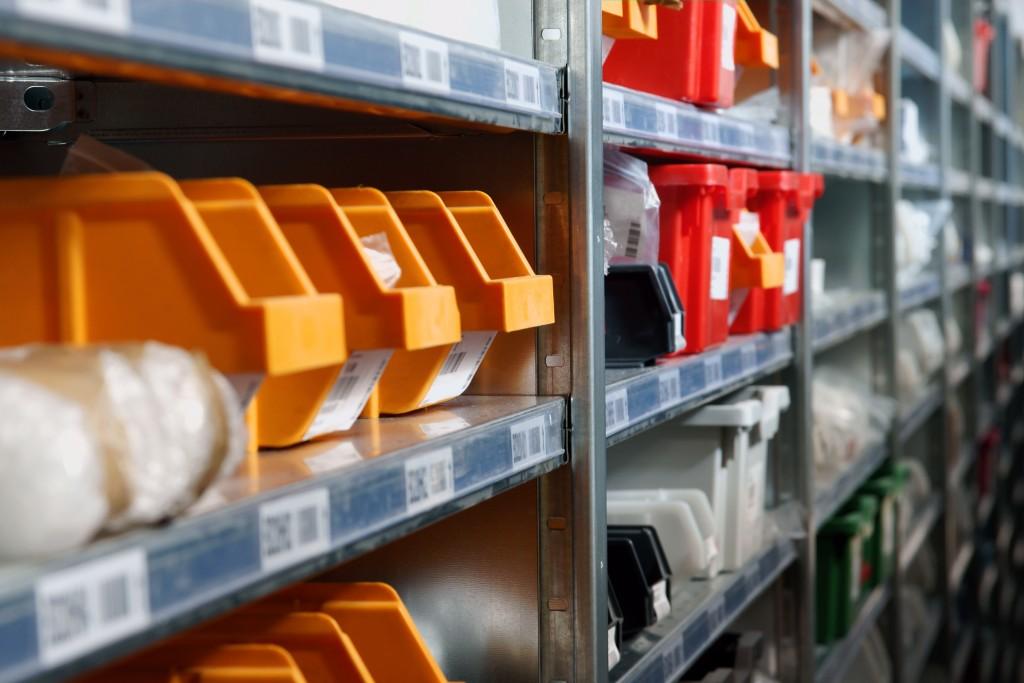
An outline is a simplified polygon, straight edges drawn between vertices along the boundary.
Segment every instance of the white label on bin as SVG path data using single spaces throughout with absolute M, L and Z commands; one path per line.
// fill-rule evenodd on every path
M 22 15 L 109 33 L 123 34 L 129 31 L 131 24 L 131 12 L 128 0 L 17 0 L 16 9 Z
M 250 11 L 253 53 L 257 61 L 313 71 L 322 71 L 325 66 L 321 9 L 314 4 L 292 0 L 250 0 Z
M 680 378 L 679 371 L 674 368 L 669 371 L 661 373 L 658 378 L 659 382 L 659 408 L 665 408 L 679 401 L 681 395 Z
M 235 391 L 239 399 L 239 402 L 243 409 L 247 408 L 261 385 L 264 378 L 263 374 L 259 373 L 236 373 L 227 375 L 228 381 Z
M 470 423 L 461 417 L 455 417 L 435 422 L 424 423 L 420 425 L 420 431 L 426 436 L 434 438 L 452 433 L 469 427 Z
M 655 103 L 656 123 L 656 131 L 659 136 L 670 139 L 678 139 L 679 135 L 676 108 L 670 105 Z
M 730 238 L 712 237 L 711 242 L 710 296 L 711 300 L 727 300 L 729 294 Z
M 662 580 L 655 583 L 652 587 L 652 592 L 653 604 L 656 621 L 660 621 L 669 615 L 671 611 L 670 601 L 669 603 L 666 581 Z
M 538 416 L 521 421 L 510 428 L 510 436 L 513 467 L 517 467 L 525 463 L 544 457 L 547 453 L 545 416 Z
M 405 462 L 406 503 L 407 513 L 411 515 L 416 514 L 452 499 L 455 493 L 454 485 L 453 450 L 448 447 L 413 457 Z
M 850 579 L 850 598 L 851 602 L 859 601 L 861 589 L 862 553 L 862 538 L 858 535 L 852 538 L 850 542 L 850 570 L 851 574 Z
M 353 443 L 349 441 L 344 441 L 317 455 L 305 458 L 304 462 L 313 474 L 336 470 L 361 462 L 363 459 Z
M 737 17 L 736 9 L 728 2 L 723 2 L 722 7 L 722 31 L 721 58 L 722 68 L 729 71 L 735 71 L 735 59 L 734 55 L 736 31 Z
M 723 383 L 723 368 L 721 355 L 716 352 L 704 359 L 705 377 L 704 389 L 711 389 L 716 388 Z
M 621 92 L 604 89 L 603 94 L 603 123 L 606 128 L 612 127 L 621 129 L 625 127 L 624 106 L 624 97 Z
M 537 66 L 506 59 L 504 63 L 505 90 L 506 102 L 511 105 L 531 110 L 541 111 L 541 101 L 540 70 Z
M 44 576 L 35 585 L 35 596 L 39 658 L 42 665 L 53 666 L 144 629 L 150 622 L 147 561 L 144 549 L 134 548 Z
M 789 239 L 784 242 L 783 250 L 784 254 L 784 272 L 783 295 L 789 295 L 795 293 L 799 288 L 801 261 L 800 257 L 801 239 Z
M 476 331 L 474 332 L 463 332 L 462 340 L 452 347 L 439 373 L 421 403 L 421 407 L 453 398 L 459 396 L 467 389 L 492 343 L 496 335 L 494 331 Z
M 628 396 L 627 388 L 621 388 L 608 393 L 606 396 L 606 434 L 611 434 L 627 426 L 630 419 L 629 415 Z
M 282 497 L 262 504 L 259 509 L 259 526 L 261 567 L 263 571 L 274 571 L 297 563 L 305 559 L 325 553 L 330 547 L 330 510 L 328 490 L 323 486 L 315 489 Z
M 303 438 L 309 439 L 328 433 L 349 429 L 359 416 L 384 370 L 392 354 L 391 349 L 359 351 L 351 353 L 339 373 L 335 383 Z
M 401 73 L 403 84 L 411 88 L 446 93 L 451 91 L 448 43 L 441 40 L 413 32 L 399 31 L 401 59 Z
M 894 551 L 895 539 L 895 518 L 893 510 L 893 500 L 890 498 L 885 498 L 882 503 L 880 519 L 882 524 L 882 556 L 887 559 L 892 556 Z

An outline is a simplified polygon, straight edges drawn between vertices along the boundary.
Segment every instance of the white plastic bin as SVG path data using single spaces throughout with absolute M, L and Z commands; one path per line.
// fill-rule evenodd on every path
M 668 427 L 652 430 L 635 438 L 630 445 L 629 452 L 609 459 L 608 470 L 609 501 L 613 491 L 662 488 L 697 489 L 706 493 L 714 515 L 717 544 L 722 554 L 722 569 L 728 571 L 739 569 L 762 546 L 767 445 L 778 431 L 780 413 L 790 406 L 789 388 L 782 386 L 751 386 L 723 403 L 704 407 Z

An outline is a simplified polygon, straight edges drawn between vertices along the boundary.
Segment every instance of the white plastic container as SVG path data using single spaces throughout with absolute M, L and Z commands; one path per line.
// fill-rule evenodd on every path
M 716 531 L 712 509 L 705 494 L 699 490 L 665 489 L 607 491 L 607 516 L 609 525 L 641 525 L 654 527 L 668 559 L 674 580 L 684 580 L 690 578 L 714 578 L 721 569 L 721 559 L 716 540 Z
M 722 554 L 722 569 L 728 571 L 739 569 L 762 546 L 763 538 L 767 446 L 778 430 L 780 413 L 790 405 L 789 388 L 782 386 L 755 386 L 747 389 L 721 404 L 706 406 L 667 428 L 652 430 L 634 439 L 627 455 L 609 459 L 608 472 L 609 500 L 614 490 L 660 488 L 699 489 L 706 494 L 714 514 L 717 544 Z

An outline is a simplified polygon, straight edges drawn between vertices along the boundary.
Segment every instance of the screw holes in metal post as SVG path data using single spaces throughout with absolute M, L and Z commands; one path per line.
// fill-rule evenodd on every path
M 54 107 L 55 103 L 55 95 L 48 87 L 42 86 L 30 86 L 24 91 L 23 100 L 27 108 L 33 111 L 40 112 L 48 111 Z

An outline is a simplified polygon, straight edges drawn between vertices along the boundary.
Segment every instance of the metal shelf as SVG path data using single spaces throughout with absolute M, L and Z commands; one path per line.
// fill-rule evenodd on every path
M 795 511 L 785 507 L 768 515 L 768 523 L 776 526 L 776 534 L 767 541 L 765 547 L 739 571 L 721 574 L 713 580 L 693 580 L 672 586 L 672 614 L 623 645 L 620 662 L 609 672 L 609 680 L 615 683 L 677 680 L 717 638 L 796 558 L 795 548 L 789 536 Z
M 193 0 L 179 3 L 158 3 L 146 0 L 100 3 L 42 3 L 0 0 L 0 41 L 62 55 L 81 55 L 147 66 L 244 85 L 247 91 L 280 96 L 308 96 L 309 102 L 337 106 L 358 102 L 387 108 L 387 113 L 416 112 L 480 124 L 550 133 L 563 132 L 561 70 L 541 62 L 524 59 L 405 28 L 308 0 L 291 0 L 287 3 L 264 0 Z
M 900 167 L 901 182 L 905 187 L 919 189 L 938 191 L 941 186 L 941 172 L 939 166 L 931 163 L 919 164 L 915 164 L 907 162 L 901 162 Z
M 813 170 L 825 174 L 861 180 L 880 182 L 888 177 L 888 166 L 886 154 L 880 150 L 858 146 L 847 145 L 825 138 L 814 138 L 811 147 L 811 165 Z
M 973 558 L 975 551 L 975 546 L 973 542 L 968 541 L 959 550 L 950 569 L 949 578 L 949 583 L 950 593 L 953 594 L 959 589 L 963 578 Z
M 971 186 L 972 178 L 970 173 L 956 168 L 948 168 L 946 174 L 947 182 L 947 186 L 951 194 L 955 195 L 966 196 L 971 193 Z
M 953 683 L 959 683 L 962 679 L 973 652 L 977 637 L 977 627 L 971 626 L 966 630 L 964 634 L 957 643 L 954 654 L 950 681 Z
M 792 359 L 793 351 L 790 331 L 786 329 L 775 333 L 731 337 L 724 345 L 695 356 L 671 359 L 656 366 L 640 369 L 606 370 L 606 433 L 609 445 L 619 443 L 636 434 L 662 423 L 787 366 Z
M 911 683 L 917 683 L 921 680 L 930 655 L 937 642 L 943 623 L 942 605 L 940 599 L 934 599 L 929 603 L 927 620 L 924 626 L 923 637 L 914 640 L 918 646 L 910 653 L 905 671 L 905 679 Z
M 942 66 L 939 54 L 909 30 L 901 27 L 899 38 L 903 60 L 922 75 L 936 82 L 941 78 Z
M 977 456 L 977 448 L 973 446 L 970 442 L 965 442 L 960 445 L 959 450 L 959 455 L 950 475 L 950 481 L 954 488 L 958 487 L 963 483 L 963 479 L 970 470 Z
M 916 280 L 899 288 L 899 308 L 902 313 L 911 309 L 925 305 L 940 297 L 942 291 L 940 279 L 936 273 L 925 273 L 920 275 Z
M 970 265 L 966 263 L 962 263 L 951 264 L 947 266 L 947 283 L 949 291 L 956 292 L 971 283 Z
M 885 9 L 872 0 L 814 0 L 813 8 L 821 14 L 834 20 L 866 30 L 885 29 L 887 20 Z
M 968 81 L 955 71 L 947 70 L 948 78 L 949 93 L 952 99 L 958 103 L 969 108 L 974 98 L 974 93 Z
M 61 677 L 122 655 L 261 595 L 304 578 L 559 467 L 565 460 L 565 401 L 560 398 L 520 397 L 463 397 L 445 406 L 401 417 L 362 421 L 343 435 L 289 449 L 261 454 L 255 472 L 244 471 L 220 484 L 200 502 L 196 511 L 166 526 L 146 529 L 96 543 L 78 552 L 40 564 L 7 566 L 0 570 L 0 680 L 11 681 L 41 675 Z M 124 581 L 138 598 L 122 619 L 98 628 L 55 631 L 60 625 L 56 611 L 80 594 L 95 594 L 109 581 Z
M 784 127 L 745 120 L 699 109 L 687 104 L 605 83 L 603 87 L 603 125 L 605 142 L 626 147 L 659 151 L 686 157 L 753 164 L 783 168 L 790 167 L 792 160 L 789 131 Z
M 839 508 L 863 485 L 888 457 L 888 450 L 883 442 L 867 446 L 855 461 L 843 467 L 826 482 L 816 487 L 814 510 L 815 531 L 817 530 L 834 515 Z
M 975 114 L 979 122 L 990 125 L 994 124 L 995 112 L 991 99 L 979 93 L 973 98 Z
M 966 354 L 961 353 L 961 355 L 953 359 L 948 371 L 948 382 L 951 387 L 957 387 L 970 375 L 971 369 L 971 364 Z
M 860 612 L 854 624 L 845 638 L 826 649 L 822 648 L 824 652 L 819 658 L 814 680 L 824 683 L 832 683 L 843 680 L 845 674 L 860 649 L 867 634 L 877 622 L 880 615 L 888 603 L 891 596 L 890 584 L 886 583 L 874 589 L 861 606 Z
M 906 535 L 902 545 L 899 563 L 901 571 L 906 571 L 926 541 L 942 514 L 943 510 L 943 496 L 940 492 L 932 495 L 924 507 L 913 519 L 911 528 Z
M 922 427 L 942 403 L 942 394 L 936 386 L 930 386 L 905 410 L 900 412 L 899 435 L 901 442 L 906 442 Z
M 885 295 L 881 292 L 862 292 L 851 302 L 843 302 L 848 305 L 816 308 L 813 314 L 813 346 L 815 351 L 819 352 L 835 346 L 865 331 L 872 329 L 887 319 L 888 313 L 885 303 Z

